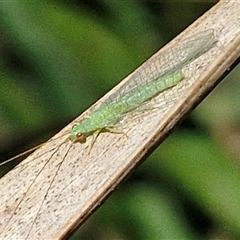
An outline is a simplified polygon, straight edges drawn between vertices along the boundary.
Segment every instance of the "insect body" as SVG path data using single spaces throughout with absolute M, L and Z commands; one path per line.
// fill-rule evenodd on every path
M 101 131 L 106 130 L 110 132 L 114 129 L 114 125 L 124 117 L 129 112 L 137 108 L 147 101 L 151 99 L 161 92 L 172 87 L 182 80 L 185 77 L 182 71 L 183 67 L 203 54 L 213 47 L 216 42 L 213 30 L 210 29 L 197 34 L 194 38 L 192 37 L 178 44 L 173 48 L 153 57 L 151 61 L 147 62 L 130 77 L 129 81 L 124 84 L 117 92 L 110 96 L 106 102 L 102 104 L 99 108 L 91 113 L 90 116 L 77 125 L 74 125 L 70 133 L 70 139 L 76 141 L 85 142 L 87 137 L 96 133 L 96 137 Z
M 127 94 L 121 99 L 119 99 L 110 103 L 103 104 L 100 108 L 93 112 L 92 113 L 89 118 L 87 118 L 77 125 L 73 127 L 70 133 L 70 138 L 73 140 L 80 140 L 84 141 L 86 137 L 92 134 L 96 131 L 100 131 L 103 129 L 107 130 L 112 127 L 128 112 L 138 107 L 145 102 L 155 96 L 159 93 L 175 85 L 184 78 L 184 74 L 180 71 L 177 71 L 169 76 L 165 76 L 141 86 L 141 85 L 132 91 Z

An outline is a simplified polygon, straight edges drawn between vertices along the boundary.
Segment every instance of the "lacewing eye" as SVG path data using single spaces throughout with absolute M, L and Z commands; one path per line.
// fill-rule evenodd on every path
M 78 132 L 76 135 L 77 138 L 79 139 L 83 138 L 84 135 L 82 134 L 84 133 Z
M 74 136 L 76 136 L 76 140 L 82 143 L 84 143 L 86 141 L 86 137 L 83 133 L 79 132 Z

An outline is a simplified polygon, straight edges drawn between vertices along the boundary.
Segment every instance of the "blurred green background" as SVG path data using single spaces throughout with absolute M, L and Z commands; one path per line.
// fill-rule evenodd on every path
M 64 0 L 59 1 L 50 0 L 46 1 L 0 1 L 0 157 L 4 160 L 47 139 L 72 120 L 148 58 L 162 46 L 185 28 L 214 4 L 214 2 L 199 2 L 143 1 L 131 0 L 127 1 L 93 0 L 76 1 Z M 238 80 L 240 71 L 237 67 L 215 90 L 152 155 L 107 201 L 74 235 L 71 239 L 240 239 L 240 175 L 239 168 L 240 152 L 239 148 L 240 138 L 240 111 L 239 104 L 240 84 Z M 0 169 L 0 175 L 11 167 L 7 165 Z

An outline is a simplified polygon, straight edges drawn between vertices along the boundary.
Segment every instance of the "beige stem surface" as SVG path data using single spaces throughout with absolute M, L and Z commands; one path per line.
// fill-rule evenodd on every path
M 216 34 L 219 44 L 189 65 L 185 70 L 187 78 L 175 87 L 157 97 L 163 107 L 153 113 L 136 117 L 133 124 L 125 129 L 127 135 L 110 133 L 101 133 L 94 145 L 89 155 L 88 148 L 91 141 L 91 137 L 83 144 L 66 141 L 66 136 L 60 137 L 53 141 L 48 142 L 6 175 L 0 181 L 0 239 L 61 239 L 65 238 L 86 220 L 109 194 L 113 191 L 124 178 L 163 141 L 176 124 L 200 102 L 220 81 L 240 54 L 240 5 L 238 1 L 221 1 L 184 31 L 176 38 L 163 48 L 170 48 L 184 39 L 194 34 L 212 28 Z M 115 92 L 130 77 L 128 77 L 96 103 L 96 107 L 110 95 Z M 53 138 L 61 135 L 72 127 L 72 123 Z M 88 110 L 73 122 L 78 122 L 88 114 Z M 162 50 L 155 54 L 161 54 Z

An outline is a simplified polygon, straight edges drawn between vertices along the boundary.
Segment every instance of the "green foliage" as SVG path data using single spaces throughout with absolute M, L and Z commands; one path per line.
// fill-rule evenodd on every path
M 75 1 L 1 1 L 0 6 L 0 104 L 1 108 L 0 123 L 0 148 L 2 152 L 16 148 L 18 143 L 39 137 L 40 132 L 52 133 L 77 116 L 125 76 L 132 71 L 166 42 L 188 25 L 211 5 L 210 4 L 142 1 L 114 1 L 104 0 L 79 2 Z M 231 82 L 226 83 L 192 114 L 190 121 L 183 124 L 182 129 L 173 135 L 133 175 L 96 213 L 73 237 L 73 239 L 107 239 L 191 239 L 217 237 L 223 233 L 229 236 L 240 236 L 240 220 L 239 197 L 240 176 L 237 163 L 232 160 L 239 160 L 239 133 L 238 126 L 240 113 L 237 105 L 239 93 L 235 93 L 240 81 L 232 82 L 240 74 L 236 71 Z

